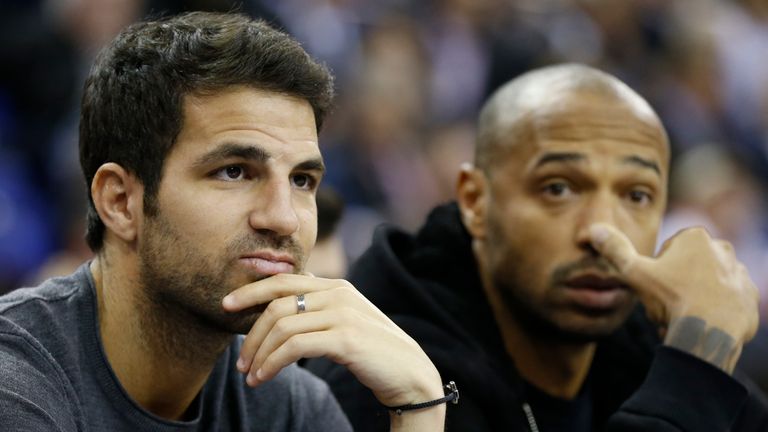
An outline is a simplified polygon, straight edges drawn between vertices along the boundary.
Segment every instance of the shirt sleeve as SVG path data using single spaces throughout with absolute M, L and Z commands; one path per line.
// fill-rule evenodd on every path
M 643 384 L 621 407 L 608 421 L 607 431 L 637 432 L 642 431 L 667 432 L 697 432 L 730 430 L 740 414 L 748 399 L 748 392 L 745 386 L 718 368 L 691 355 L 670 347 L 659 347 L 649 372 Z
M 10 432 L 45 431 L 73 432 L 78 430 L 74 416 L 71 411 L 59 372 L 49 364 L 32 343 L 20 335 L 0 330 L 0 429 Z

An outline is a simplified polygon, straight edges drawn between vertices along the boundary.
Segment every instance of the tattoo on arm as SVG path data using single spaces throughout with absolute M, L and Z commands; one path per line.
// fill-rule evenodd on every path
M 708 327 L 706 321 L 698 317 L 686 316 L 671 322 L 665 339 L 664 344 L 689 353 L 698 357 L 722 369 L 728 373 L 732 372 L 741 351 L 741 346 L 737 344 L 734 338 L 718 327 Z

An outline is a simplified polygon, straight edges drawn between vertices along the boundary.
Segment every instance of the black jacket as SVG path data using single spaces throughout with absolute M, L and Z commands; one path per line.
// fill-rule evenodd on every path
M 443 379 L 456 381 L 460 392 L 460 404 L 448 406 L 447 431 L 527 431 L 531 429 L 522 407 L 527 400 L 526 388 L 506 352 L 492 313 L 483 293 L 470 246 L 470 238 L 460 221 L 457 205 L 450 204 L 435 209 L 415 237 L 393 227 L 380 227 L 375 234 L 373 244 L 351 269 L 350 280 L 357 288 L 419 343 L 436 365 Z M 656 331 L 639 308 L 621 329 L 599 344 L 590 373 L 593 423 L 598 430 L 623 431 L 727 431 L 733 424 L 733 431 L 768 431 L 768 414 L 760 396 L 718 369 L 683 352 L 660 346 Z M 307 367 L 328 381 L 357 431 L 388 430 L 388 415 L 368 390 L 341 366 L 320 359 L 308 361 Z

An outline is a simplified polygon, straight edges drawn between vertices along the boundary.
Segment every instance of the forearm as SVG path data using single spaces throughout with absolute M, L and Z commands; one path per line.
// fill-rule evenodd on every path
M 718 368 L 713 367 L 711 363 L 702 361 L 693 356 L 668 347 L 661 347 L 657 352 L 651 368 L 642 386 L 624 403 L 619 411 L 612 416 L 608 424 L 607 430 L 620 432 L 637 431 L 683 431 L 728 430 L 738 415 L 747 396 L 747 392 L 744 386 Z
M 692 316 L 685 316 L 671 321 L 664 341 L 664 345 L 686 352 L 719 368 L 731 375 L 741 353 L 742 344 L 738 343 L 726 330 L 711 324 L 701 318 Z

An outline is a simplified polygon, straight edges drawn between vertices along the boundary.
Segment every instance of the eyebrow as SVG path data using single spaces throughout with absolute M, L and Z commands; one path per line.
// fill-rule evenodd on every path
M 623 159 L 623 162 L 627 164 L 631 164 L 650 169 L 656 172 L 661 177 L 661 171 L 659 166 L 656 162 L 633 155 L 634 156 L 629 156 Z
M 578 162 L 586 159 L 585 155 L 578 153 L 547 153 L 540 157 L 535 165 L 536 168 L 549 163 L 563 163 Z M 659 176 L 661 176 L 661 171 L 659 166 L 656 162 L 634 155 L 622 158 L 622 163 L 634 165 L 652 170 Z
M 195 161 L 194 166 L 205 166 L 223 160 L 231 158 L 238 158 L 253 161 L 259 163 L 265 163 L 273 157 L 268 151 L 262 148 L 255 146 L 232 143 L 226 143 L 204 154 Z M 300 162 L 294 169 L 305 171 L 314 171 L 325 172 L 325 165 L 321 157 L 319 157 Z
M 226 143 L 204 154 L 197 159 L 194 164 L 196 166 L 204 166 L 219 161 L 230 158 L 238 158 L 255 161 L 260 163 L 264 163 L 269 160 L 272 156 L 269 152 L 259 147 L 230 143 Z
M 296 170 L 303 171 L 317 171 L 321 173 L 321 174 L 325 172 L 325 165 L 322 158 L 315 158 L 299 163 L 295 168 Z
M 535 165 L 537 168 L 541 166 L 549 163 L 553 163 L 574 162 L 584 160 L 585 158 L 584 154 L 574 153 L 546 153 L 538 159 Z

